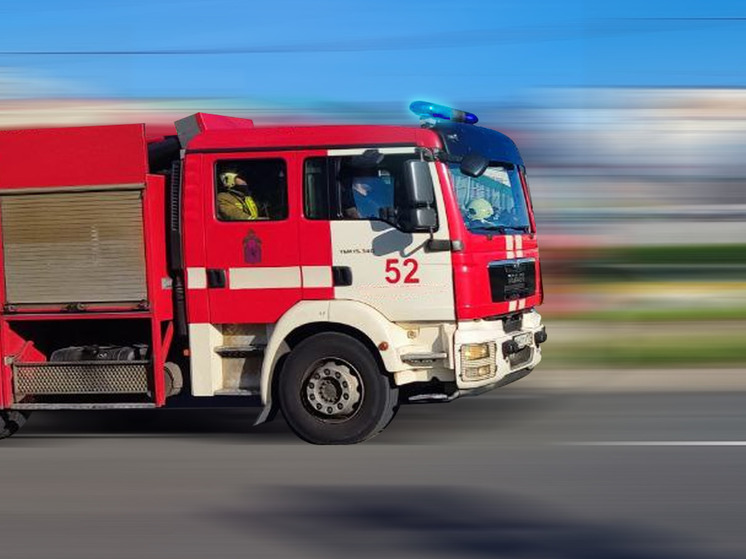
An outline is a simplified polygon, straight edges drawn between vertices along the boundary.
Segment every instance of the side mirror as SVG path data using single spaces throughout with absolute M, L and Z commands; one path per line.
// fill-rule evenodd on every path
M 403 231 L 408 233 L 419 232 L 428 232 L 437 227 L 437 213 L 433 208 L 427 207 L 422 208 L 416 208 L 405 210 L 400 212 L 397 226 Z
M 464 156 L 460 164 L 460 172 L 464 175 L 477 178 L 482 175 L 489 165 L 489 160 L 480 154 L 475 153 L 471 153 L 465 156 Z
M 434 193 L 434 186 L 428 162 L 418 160 L 407 160 L 404 165 L 404 181 L 406 201 L 405 207 L 399 211 L 398 220 L 398 227 L 405 232 L 427 232 L 437 227 L 437 213 L 433 206 L 435 202 Z
M 417 160 L 407 160 L 404 165 L 404 178 L 406 194 L 408 204 L 414 207 L 429 206 L 434 203 L 434 187 L 428 162 Z

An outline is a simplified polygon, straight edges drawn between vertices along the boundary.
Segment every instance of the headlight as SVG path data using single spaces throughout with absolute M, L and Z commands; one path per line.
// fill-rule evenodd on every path
M 489 348 L 489 344 L 485 343 L 481 344 L 466 344 L 461 346 L 462 361 L 473 361 L 486 358 L 490 356 Z

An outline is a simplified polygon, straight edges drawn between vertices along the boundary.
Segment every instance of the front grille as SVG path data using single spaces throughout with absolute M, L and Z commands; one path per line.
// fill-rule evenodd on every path
M 87 362 L 79 361 L 76 362 L 30 363 L 17 363 L 13 365 L 15 394 L 18 401 L 27 395 L 113 394 L 143 394 L 148 392 L 147 361 L 108 362 L 104 361 Z
M 510 301 L 525 298 L 532 295 L 536 292 L 536 263 L 534 258 L 491 262 L 488 267 L 492 302 L 498 302 Z

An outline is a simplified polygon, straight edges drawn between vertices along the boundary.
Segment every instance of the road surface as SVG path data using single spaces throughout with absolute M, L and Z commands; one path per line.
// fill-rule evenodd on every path
M 746 390 L 738 390 L 741 376 L 733 371 L 686 371 L 689 379 L 713 378 L 706 388 L 677 383 L 674 390 L 665 389 L 675 374 L 648 372 L 648 387 L 635 389 L 635 371 L 617 371 L 617 377 L 632 380 L 577 389 L 577 376 L 564 383 L 549 371 L 490 394 L 449 404 L 405 407 L 384 434 L 365 444 L 348 447 L 314 447 L 294 438 L 282 420 L 251 430 L 257 410 L 97 412 L 38 412 L 17 436 L 0 443 L 2 462 L 0 537 L 4 557 L 96 558 L 107 557 L 289 557 L 308 558 L 457 557 L 649 559 L 709 559 L 746 557 Z

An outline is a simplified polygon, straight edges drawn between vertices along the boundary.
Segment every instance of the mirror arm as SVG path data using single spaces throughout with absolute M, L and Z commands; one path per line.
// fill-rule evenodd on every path
M 446 163 L 460 163 L 464 157 L 460 156 L 451 154 L 443 150 L 438 149 L 434 151 L 434 157 L 439 161 Z
M 426 252 L 440 252 L 459 251 L 463 249 L 463 246 L 460 240 L 453 241 L 445 239 L 429 239 L 425 245 Z
M 424 147 L 415 147 L 415 152 L 420 156 L 420 160 L 423 161 L 432 162 L 437 160 L 437 154 L 436 156 L 437 149 L 432 149 Z

